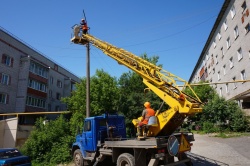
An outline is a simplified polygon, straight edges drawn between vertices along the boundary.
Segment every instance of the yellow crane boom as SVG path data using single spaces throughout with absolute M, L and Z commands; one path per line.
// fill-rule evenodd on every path
M 119 63 L 129 68 L 133 71 L 140 75 L 143 79 L 143 83 L 166 103 L 170 106 L 170 109 L 161 112 L 157 111 L 156 115 L 158 122 L 158 126 L 150 128 L 149 136 L 153 136 L 171 134 L 181 125 L 186 117 L 195 113 L 198 113 L 202 111 L 201 107 L 202 103 L 198 97 L 187 82 L 179 77 L 169 72 L 164 70 L 158 66 L 147 61 L 142 58 L 135 55 L 121 48 L 116 47 L 89 34 L 79 34 L 79 27 L 76 26 L 74 29 L 74 35 L 71 40 L 73 43 L 78 44 L 84 45 L 90 43 L 97 48 L 103 51 L 107 55 L 115 60 Z M 189 88 L 195 97 L 185 94 L 182 90 L 186 88 Z M 183 83 L 183 88 L 179 90 L 177 83 Z

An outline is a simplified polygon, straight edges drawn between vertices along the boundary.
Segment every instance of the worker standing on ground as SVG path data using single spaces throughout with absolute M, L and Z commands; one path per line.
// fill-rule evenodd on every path
M 85 19 L 82 19 L 80 24 L 82 25 L 83 34 L 87 34 L 88 29 L 87 22 L 86 23 Z
M 150 102 L 145 102 L 144 105 L 145 108 L 142 113 L 142 118 L 138 125 L 138 127 L 139 131 L 138 136 L 143 136 L 143 128 L 146 127 L 144 126 L 148 124 L 149 119 L 151 116 L 155 116 L 155 112 L 151 107 Z M 144 132 L 145 134 L 147 133 L 147 129 L 146 128 Z

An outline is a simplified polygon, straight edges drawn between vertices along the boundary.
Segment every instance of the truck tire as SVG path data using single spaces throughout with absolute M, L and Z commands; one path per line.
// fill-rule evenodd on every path
M 135 160 L 134 156 L 128 153 L 124 153 L 120 155 L 117 160 L 117 166 L 135 166 Z
M 76 149 L 74 152 L 73 158 L 75 166 L 83 166 L 83 157 L 81 152 L 80 149 Z

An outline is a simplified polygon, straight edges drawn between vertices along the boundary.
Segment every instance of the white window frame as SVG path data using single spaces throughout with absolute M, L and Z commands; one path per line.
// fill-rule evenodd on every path
M 62 81 L 61 80 L 57 80 L 57 87 L 62 88 Z
M 215 58 L 215 64 L 218 64 L 218 55 L 216 55 Z
M 34 62 L 31 62 L 29 69 L 29 71 L 42 77 L 47 78 L 48 78 L 48 72 L 46 68 L 41 65 L 38 64 Z
M 26 105 L 34 107 L 45 108 L 46 106 L 46 101 L 43 99 L 36 98 L 29 96 L 27 96 L 26 101 Z
M 10 76 L 4 73 L 2 73 L 1 84 L 5 85 L 9 85 L 10 77 Z
M 222 46 L 221 49 L 222 59 L 224 56 L 224 50 Z
M 245 26 L 244 30 L 245 28 L 245 33 L 247 34 L 250 30 L 250 24 L 249 23 Z
M 227 20 L 226 18 L 223 23 L 224 29 L 226 31 L 228 29 Z
M 242 80 L 246 80 L 246 74 L 245 70 L 242 70 L 240 74 L 241 74 L 241 78 Z
M 216 40 L 214 39 L 213 43 L 213 47 L 216 48 Z
M 236 77 L 231 78 L 233 79 L 234 83 L 233 84 L 235 90 L 237 87 L 237 83 L 234 81 L 236 81 Z
M 52 76 L 50 76 L 50 85 L 53 85 L 54 80 Z
M 219 70 L 217 74 L 218 80 L 218 81 L 222 78 L 220 76 L 220 72 Z
M 226 65 L 224 65 L 223 68 L 223 74 L 226 75 Z
M 241 6 L 242 10 L 242 14 L 244 12 L 247 7 L 246 2 L 247 1 L 244 1 Z
M 222 98 L 222 87 L 221 86 L 219 90 L 219 94 Z
M 241 47 L 237 50 L 237 54 L 238 60 L 239 62 L 243 57 L 243 53 Z
M 234 67 L 233 58 L 232 56 L 229 60 L 229 63 L 230 69 Z
M 229 93 L 229 89 L 228 84 L 225 84 L 226 93 Z
M 220 40 L 222 36 L 221 35 L 221 31 L 219 31 L 218 34 L 218 39 Z
M 60 93 L 56 93 L 56 99 L 59 100 L 61 99 L 61 94 Z
M 230 10 L 232 20 L 235 16 L 236 14 L 236 11 L 234 5 L 233 5 Z
M 228 37 L 226 41 L 227 47 L 228 50 L 231 46 L 230 37 Z
M 6 56 L 5 65 L 10 66 L 11 66 L 11 62 L 12 58 L 6 55 L 4 56 Z
M 5 104 L 7 104 L 7 94 L 3 93 L 0 93 L 0 103 Z
M 239 30 L 237 24 L 234 29 L 234 35 L 235 39 L 237 39 L 239 35 Z

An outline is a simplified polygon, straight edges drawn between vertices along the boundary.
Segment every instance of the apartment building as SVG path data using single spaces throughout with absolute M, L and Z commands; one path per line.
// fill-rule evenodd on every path
M 198 82 L 202 81 L 215 82 L 227 82 L 239 80 L 249 80 L 250 78 L 250 17 L 249 13 L 250 9 L 250 0 L 225 0 L 220 12 L 210 33 L 207 41 L 203 49 L 195 67 L 189 80 L 190 83 Z M 233 83 L 215 84 L 214 87 L 217 90 L 218 94 L 224 97 L 228 100 L 231 99 L 236 100 L 241 107 L 246 111 L 250 111 L 250 82 L 235 82 Z
M 75 84 L 80 82 L 80 79 L 75 75 L 37 51 L 4 29 L 0 27 L 0 103 L 0 114 L 13 113 L 47 112 L 48 111 L 65 111 L 68 107 L 60 101 L 61 97 L 70 96 L 75 87 Z M 19 123 L 24 124 L 32 124 L 39 115 L 26 115 L 19 117 Z M 7 118 L 0 115 L 0 119 Z

